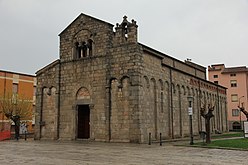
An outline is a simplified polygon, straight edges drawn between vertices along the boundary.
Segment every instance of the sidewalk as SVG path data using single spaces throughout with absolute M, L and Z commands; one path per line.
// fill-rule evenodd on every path
M 173 142 L 169 142 L 163 143 L 163 146 L 159 146 L 159 143 L 153 143 L 152 145 L 144 144 L 116 143 L 91 142 L 87 141 L 36 141 L 28 139 L 26 142 L 22 139 L 18 141 L 12 140 L 0 142 L 0 164 L 17 165 L 58 165 L 107 165 L 111 164 L 116 165 L 163 165 L 161 164 L 182 165 L 198 164 L 205 165 L 243 165 L 247 164 L 245 157 L 247 157 L 248 153 L 247 151 L 238 151 L 214 149 L 201 148 L 178 146 L 173 146 Z

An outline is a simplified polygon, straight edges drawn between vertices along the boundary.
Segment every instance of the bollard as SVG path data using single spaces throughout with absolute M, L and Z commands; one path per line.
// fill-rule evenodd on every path
M 26 142 L 27 139 L 26 130 L 24 136 Z
M 149 133 L 148 142 L 149 140 L 148 145 L 151 145 L 151 133 Z
M 160 133 L 160 146 L 162 146 L 162 133 Z

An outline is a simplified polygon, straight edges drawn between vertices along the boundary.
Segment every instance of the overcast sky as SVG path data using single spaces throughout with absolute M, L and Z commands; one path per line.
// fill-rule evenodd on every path
M 127 15 L 129 20 L 136 19 L 138 26 L 138 41 L 150 47 L 183 61 L 189 58 L 194 62 L 206 67 L 209 65 L 223 63 L 228 67 L 235 66 L 248 66 L 248 0 L 145 0 L 44 0 L 0 0 L 0 70 L 6 70 L 30 74 L 34 74 L 38 70 L 55 60 L 59 58 L 59 39 L 58 34 L 66 28 L 81 12 L 108 22 L 112 24 L 121 23 L 123 15 Z

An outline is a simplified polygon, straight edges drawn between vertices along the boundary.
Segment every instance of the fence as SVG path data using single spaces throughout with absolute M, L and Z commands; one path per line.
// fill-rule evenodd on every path
M 4 131 L 0 132 L 0 141 L 7 140 L 5 139 L 10 139 L 11 137 L 11 132 L 9 129 L 8 131 Z

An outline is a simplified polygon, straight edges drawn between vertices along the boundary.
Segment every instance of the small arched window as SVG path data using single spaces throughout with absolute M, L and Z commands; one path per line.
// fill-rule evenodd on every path
M 76 53 L 76 58 L 81 58 L 81 49 L 79 45 L 79 42 L 77 42 L 75 43 Z
M 87 56 L 87 47 L 86 42 L 82 42 L 81 48 L 83 52 L 82 56 L 83 54 L 83 57 L 85 57 Z
M 78 59 L 84 57 L 92 56 L 93 54 L 93 40 L 89 39 L 89 40 L 86 41 L 88 42 L 82 41 L 84 42 L 78 42 L 78 41 L 74 43 L 73 54 L 74 58 Z
M 128 38 L 128 32 L 127 23 L 123 23 L 122 27 L 123 31 L 123 35 L 127 38 Z
M 93 42 L 90 38 L 88 41 L 88 42 L 89 56 L 92 56 L 92 52 Z

